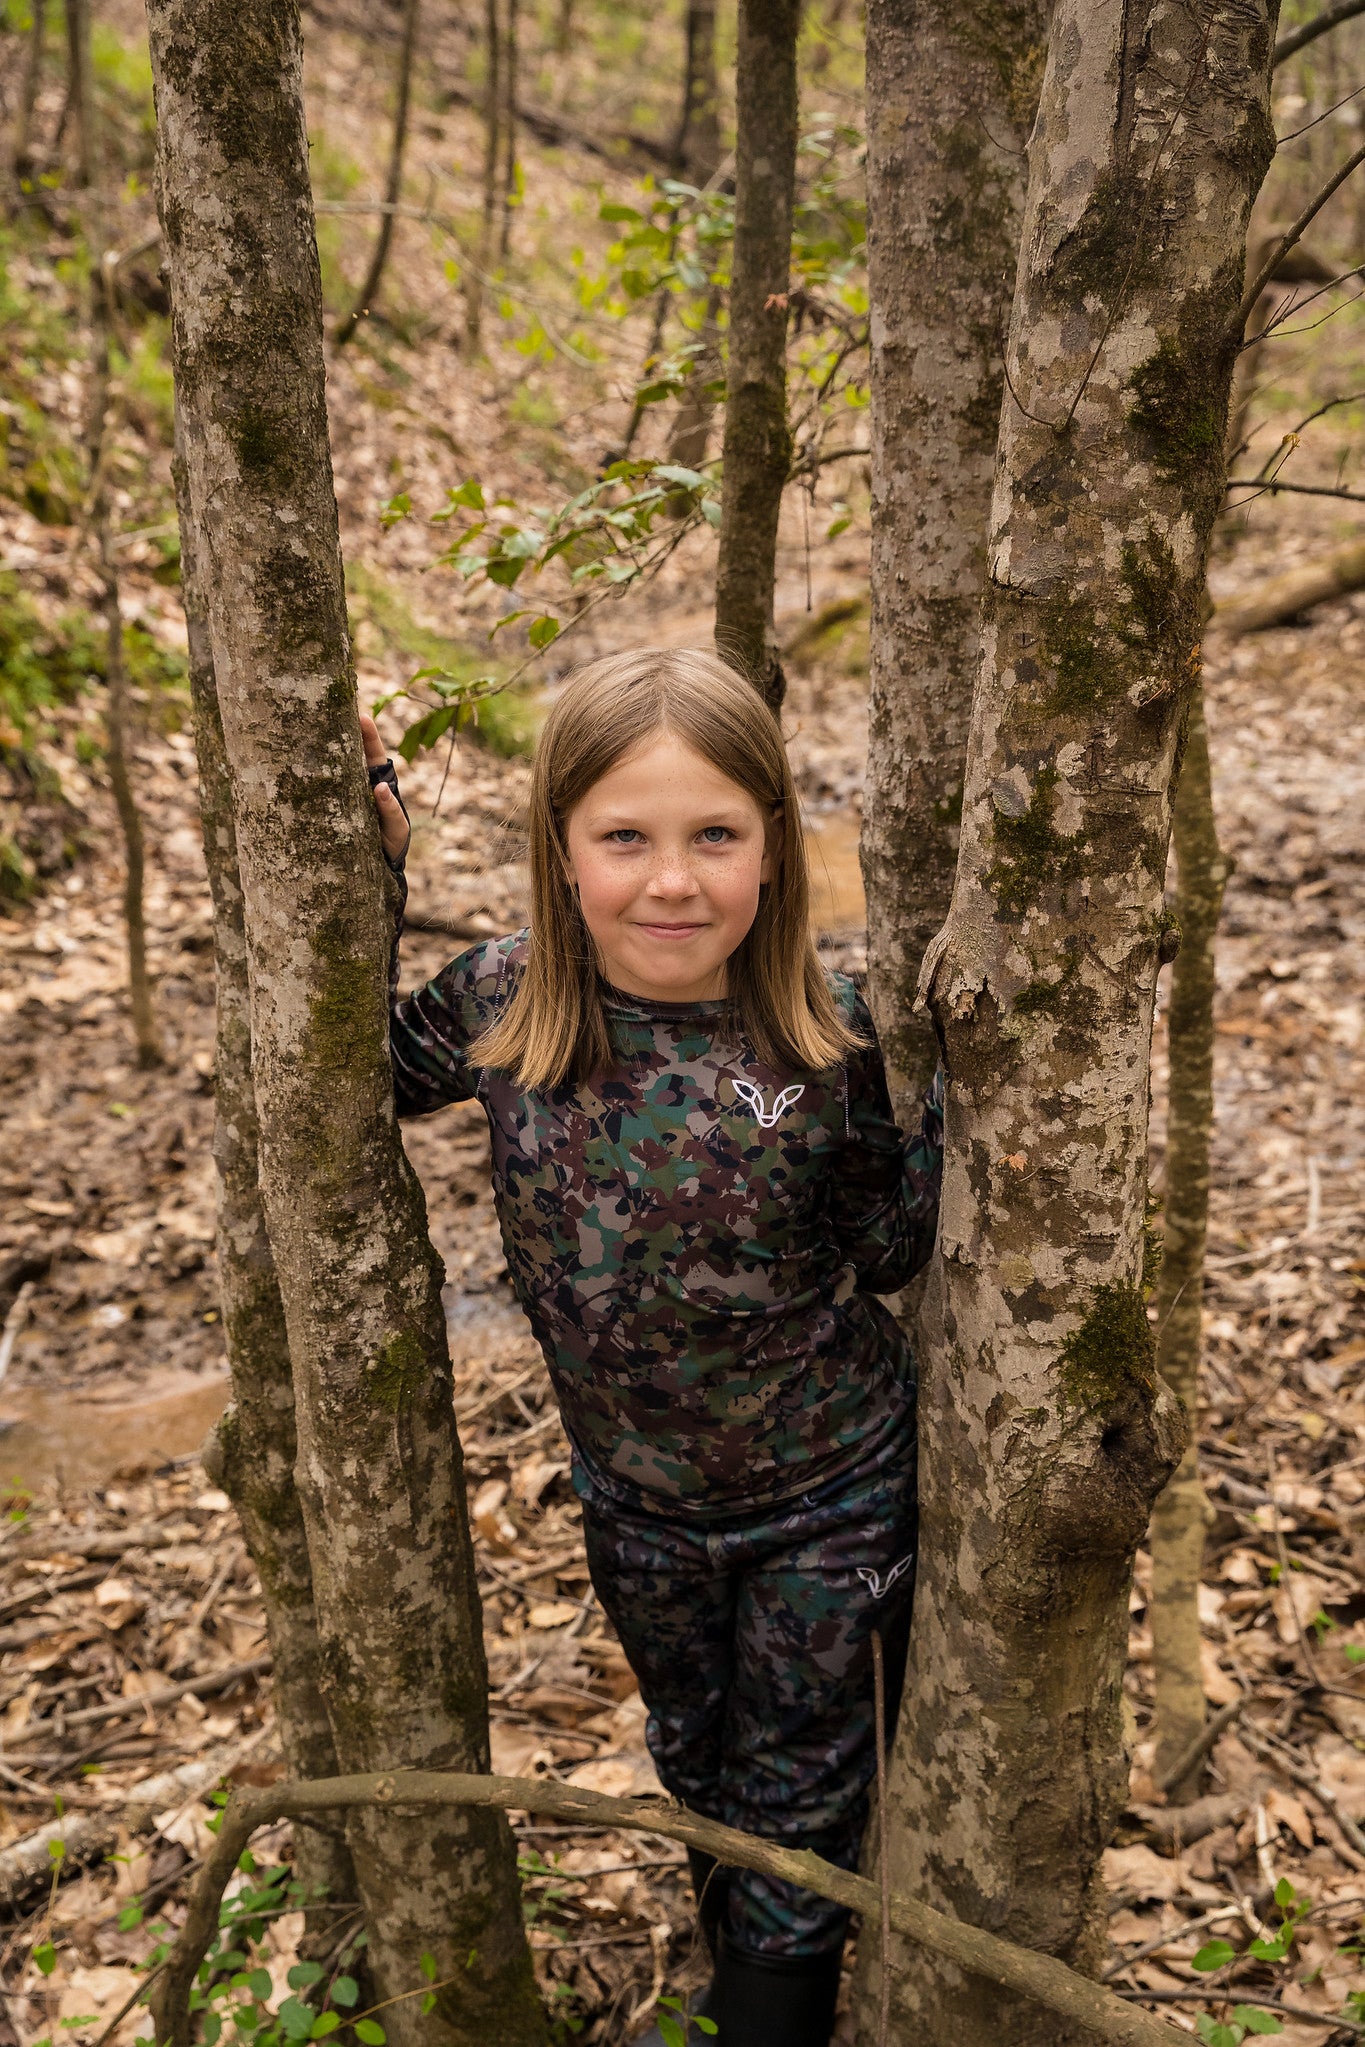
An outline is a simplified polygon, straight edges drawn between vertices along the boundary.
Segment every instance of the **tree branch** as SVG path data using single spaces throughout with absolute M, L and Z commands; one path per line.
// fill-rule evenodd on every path
M 1274 51 L 1274 67 L 1278 66 L 1319 37 L 1344 22 L 1365 12 L 1365 0 L 1336 0 L 1318 15 L 1298 28 L 1288 32 L 1277 40 Z
M 1237 332 L 1240 337 L 1263 291 L 1272 280 L 1280 263 L 1299 240 L 1320 210 L 1365 158 L 1365 145 L 1361 146 L 1333 175 L 1316 194 L 1304 211 L 1268 254 L 1253 282 L 1245 291 L 1237 316 Z M 1352 11 L 1365 11 L 1365 0 L 1360 0 L 1360 7 Z
M 226 1886 L 254 1832 L 264 1825 L 342 1808 L 370 1807 L 465 1806 L 536 1812 L 567 1821 L 653 1833 L 711 1853 L 724 1863 L 777 1876 L 866 1915 L 879 1911 L 878 1886 L 807 1851 L 790 1849 L 707 1820 L 668 1798 L 620 1799 L 552 1780 L 421 1771 L 398 1771 L 237 1790 L 225 1811 L 217 1838 L 190 1891 L 185 1919 L 152 2002 L 158 2047 L 190 2047 L 189 1991 L 219 1926 L 219 1910 Z M 896 1930 L 969 1971 L 1034 2000 L 1102 2036 L 1110 2047 L 1187 2047 L 1186 2036 L 1155 2015 L 1132 2007 L 1100 1984 L 1078 1974 L 1058 1959 L 968 1926 L 898 1891 L 889 1900 L 890 1920 Z
M 1317 496 L 1365 503 L 1365 493 L 1334 487 L 1307 485 L 1262 478 L 1229 478 L 1225 488 L 1247 488 L 1258 492 L 1276 492 Z
M 397 99 L 386 193 L 388 205 L 381 214 L 379 230 L 368 270 L 351 308 L 333 333 L 334 346 L 343 347 L 351 338 L 379 290 L 392 239 L 395 219 L 394 209 L 400 197 L 411 93 L 411 84 L 420 0 L 406 0 L 403 35 L 399 63 Z

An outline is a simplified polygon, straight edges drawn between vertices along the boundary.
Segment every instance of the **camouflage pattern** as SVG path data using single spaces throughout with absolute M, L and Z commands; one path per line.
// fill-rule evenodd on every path
M 626 1513 L 578 1476 L 592 1581 L 637 1676 L 648 1711 L 647 1740 L 664 1786 L 693 1809 L 737 1828 L 816 1852 L 848 1870 L 856 1868 L 876 1759 L 870 1631 L 883 1633 L 891 1725 L 903 1670 L 913 1591 L 915 1543 L 914 1390 L 902 1387 L 892 1432 L 865 1468 L 778 1511 L 717 1524 Z M 811 1892 L 753 1872 L 729 1871 L 723 1919 L 732 1941 L 746 1950 L 779 1955 L 820 1954 L 842 1941 L 849 1914 Z
M 941 1154 L 941 1079 L 927 1098 L 921 1131 L 907 1146 L 895 1125 L 869 1014 L 852 981 L 831 976 L 842 1014 L 867 1041 L 830 1072 L 794 1074 L 769 1066 L 726 1032 L 723 1002 L 672 1005 L 612 993 L 609 1010 L 617 1062 L 587 1084 L 523 1091 L 506 1074 L 472 1067 L 467 1049 L 514 990 L 527 947 L 522 934 L 477 945 L 392 1009 L 391 1043 L 397 1110 L 406 1117 L 477 1095 L 490 1119 L 495 1199 L 512 1283 L 546 1356 L 568 1435 L 592 1488 L 625 1510 L 721 1521 L 786 1502 L 869 1466 L 903 1429 L 913 1365 L 899 1326 L 874 1295 L 900 1289 L 929 1256 L 936 1220 Z

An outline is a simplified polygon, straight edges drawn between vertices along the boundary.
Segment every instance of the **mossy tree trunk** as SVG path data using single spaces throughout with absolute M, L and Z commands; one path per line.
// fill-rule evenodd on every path
M 700 190 L 716 178 L 721 162 L 720 109 L 715 46 L 716 0 L 689 0 L 686 22 L 686 51 L 683 108 L 674 152 L 679 175 Z M 713 284 L 692 317 L 700 316 L 697 354 L 694 358 L 671 427 L 667 451 L 669 462 L 696 470 L 706 459 L 716 401 L 710 390 L 721 376 L 719 321 L 722 301 L 720 290 Z M 679 498 L 679 511 L 686 501 Z
M 1004 406 L 989 533 L 982 635 L 953 906 L 926 959 L 924 983 L 948 1066 L 947 1145 L 939 1251 L 925 1300 L 919 1591 L 909 1688 L 892 1757 L 888 1805 L 892 1882 L 972 1923 L 1092 1969 L 1105 1947 L 1100 1857 L 1127 1791 L 1121 1710 L 1131 1558 L 1185 1437 L 1177 1403 L 1158 1378 L 1142 1283 L 1148 1072 L 1176 746 L 1197 668 L 1206 549 L 1224 486 L 1223 450 L 1248 212 L 1274 148 L 1268 106 L 1274 0 L 1173 0 L 1156 15 L 1145 0 L 1097 9 L 1087 0 L 1056 0 L 1030 157 L 1023 239 L 1006 359 L 1015 397 Z M 1070 2047 L 1070 2029 L 980 1982 L 900 1949 L 893 1996 L 897 2030 L 924 2047 Z
M 916 982 L 925 949 L 947 914 L 956 864 L 968 728 L 978 656 L 987 525 L 1003 384 L 1000 357 L 1014 284 L 1024 195 L 1023 151 L 1037 100 L 1046 35 L 1045 0 L 999 0 L 989 11 L 944 0 L 870 0 L 867 19 L 868 251 L 871 334 L 872 551 L 871 710 L 862 844 L 872 1001 L 895 1100 L 904 1120 L 933 1071 L 938 1050 L 928 1018 L 915 1012 Z
M 748 674 L 775 708 L 786 688 L 773 626 L 776 546 L 782 495 L 790 471 L 792 442 L 786 407 L 786 339 L 798 105 L 797 50 L 802 0 L 740 0 L 738 15 L 736 185 L 723 469 L 723 493 L 716 590 L 715 639 L 718 653 Z
M 159 201 L 172 300 L 173 346 L 187 490 L 231 784 L 247 952 L 260 1186 L 289 1339 L 298 1443 L 297 1478 L 308 1541 L 325 1701 L 340 1769 L 488 1768 L 486 1672 L 436 1258 L 426 1232 L 423 1199 L 395 1124 L 386 1048 L 391 908 L 361 749 L 327 433 L 320 291 L 302 97 L 302 54 L 297 6 L 259 0 L 152 0 L 148 11 L 159 137 Z M 347 1826 L 376 1978 L 390 2041 L 518 2047 L 546 2038 L 521 1920 L 512 1839 L 505 1823 L 471 1815 L 447 1821 L 375 1810 Z M 430 2016 L 421 2013 L 424 1952 L 444 1987 Z
M 1197 1596 L 1206 1524 L 1206 1504 L 1199 1476 L 1195 1423 L 1202 1342 L 1202 1293 L 1208 1210 L 1210 1138 L 1213 1114 L 1215 942 L 1228 868 L 1219 848 L 1213 802 L 1208 741 L 1201 692 L 1193 699 L 1175 803 L 1174 838 L 1178 865 L 1176 907 L 1182 941 L 1172 972 L 1169 1024 L 1169 1080 L 1162 1265 L 1156 1290 L 1158 1370 L 1190 1416 L 1190 1441 L 1179 1467 L 1157 1502 L 1150 1531 L 1157 1775 L 1166 1773 L 1202 1731 L 1205 1715 Z M 1193 1797 L 1201 1772 L 1198 1766 L 1170 1789 L 1177 1802 Z
M 182 461 L 176 458 L 181 580 L 187 632 L 201 824 L 213 914 L 216 996 L 214 1157 L 217 1170 L 217 1262 L 223 1326 L 234 1399 L 206 1446 L 205 1460 L 233 1500 L 260 1584 L 272 1659 L 272 1694 L 287 1770 L 305 1780 L 336 1774 L 337 1756 L 322 1692 L 322 1667 L 306 1533 L 294 1475 L 297 1448 L 291 1368 L 284 1312 L 261 1204 L 246 935 L 227 759 L 218 707 L 211 641 Z M 301 1883 L 335 1903 L 356 1898 L 355 1878 L 342 1824 L 297 1829 L 294 1867 Z
M 63 134 L 74 119 L 76 126 L 76 144 L 73 182 L 81 188 L 89 188 L 93 182 L 93 67 L 91 51 L 91 24 L 89 0 L 65 0 L 65 19 L 68 71 L 67 93 L 61 123 Z
M 510 254 L 512 219 L 517 197 L 517 101 L 519 58 L 519 0 L 504 0 L 506 12 L 502 43 L 500 132 L 503 156 L 501 175 L 501 222 L 498 243 L 498 259 L 505 264 Z
M 420 0 L 405 0 L 404 19 L 400 49 L 395 114 L 385 195 L 388 210 L 382 213 L 369 267 L 350 311 L 337 326 L 333 339 L 339 348 L 350 340 L 362 318 L 368 316 L 382 280 L 395 228 L 394 208 L 400 201 L 410 106 L 412 74 L 417 40 Z

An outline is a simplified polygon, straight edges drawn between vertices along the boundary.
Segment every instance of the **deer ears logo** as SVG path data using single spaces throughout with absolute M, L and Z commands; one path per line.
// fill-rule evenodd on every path
M 775 1127 L 787 1111 L 795 1105 L 804 1092 L 804 1084 L 796 1084 L 781 1091 L 776 1097 L 771 1110 L 766 1107 L 762 1090 L 745 1080 L 733 1080 L 732 1085 L 741 1102 L 752 1114 L 760 1128 L 766 1130 Z

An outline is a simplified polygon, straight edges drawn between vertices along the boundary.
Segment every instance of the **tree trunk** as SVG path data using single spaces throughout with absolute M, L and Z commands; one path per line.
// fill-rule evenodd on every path
M 1151 1609 L 1155 1673 L 1156 1773 L 1160 1778 L 1201 1733 L 1205 1716 L 1197 1597 L 1206 1522 L 1194 1431 L 1202 1340 L 1203 1271 L 1207 1226 L 1213 1091 L 1215 937 L 1228 870 L 1217 840 L 1207 735 L 1201 693 L 1193 697 L 1174 810 L 1174 835 L 1178 866 L 1176 909 L 1182 938 L 1172 974 L 1169 1032 L 1169 1095 L 1162 1264 L 1157 1289 L 1157 1368 L 1190 1417 L 1191 1438 L 1181 1464 L 1157 1503 L 1150 1528 L 1153 1575 Z M 1195 1796 L 1201 1765 L 1169 1789 L 1176 1803 Z
M 400 201 L 409 112 L 412 74 L 421 0 L 406 0 L 399 66 L 396 109 L 385 199 L 390 210 Z M 334 342 L 339 348 L 348 342 L 362 318 L 368 315 L 380 286 L 394 232 L 395 216 L 392 210 L 381 213 L 378 234 L 367 274 L 350 311 L 334 331 Z
M 700 189 L 715 175 L 720 159 L 719 98 L 715 51 L 716 0 L 687 0 L 685 31 L 685 63 L 683 101 L 672 153 L 676 174 Z
M 82 188 L 89 188 L 93 181 L 92 155 L 93 77 L 89 0 L 66 0 L 65 13 L 68 59 L 68 87 L 60 128 L 64 132 L 74 114 L 77 127 L 76 163 L 73 183 Z
M 325 411 L 321 294 L 309 183 L 298 9 L 277 0 L 153 0 L 148 11 L 158 118 L 160 205 L 173 308 L 173 344 L 188 493 L 232 789 L 250 982 L 261 1190 L 293 1360 L 299 1487 L 308 1539 L 327 1713 L 342 1771 L 411 1765 L 488 1768 L 486 1676 L 437 1262 L 426 1233 L 423 1199 L 394 1124 L 387 1052 L 387 975 L 391 911 L 360 744 Z M 378 1810 L 348 1825 L 377 1984 L 390 2041 L 517 2047 L 546 2037 L 520 1916 L 512 1841 L 506 1824 L 473 1818 L 445 1823 Z M 431 2017 L 420 2012 L 420 1957 L 431 1954 L 442 1989 Z
M 736 188 L 723 472 L 722 514 L 717 572 L 715 639 L 718 652 L 755 682 L 773 708 L 780 706 L 786 688 L 773 623 L 776 545 L 782 494 L 790 470 L 792 442 L 786 407 L 786 337 L 798 103 L 796 57 L 801 0 L 740 0 L 738 18 Z
M 503 151 L 501 224 L 498 249 L 499 261 L 505 264 L 510 254 L 512 215 L 516 200 L 517 161 L 516 152 L 517 136 L 518 0 L 505 0 L 506 12 L 501 73 L 502 85 L 501 134 Z
M 1104 1951 L 1100 1855 L 1127 1790 L 1120 1709 L 1131 1557 L 1184 1442 L 1178 1405 L 1158 1378 L 1142 1283 L 1148 1071 L 1176 743 L 1197 664 L 1206 550 L 1224 484 L 1223 451 L 1248 212 L 1275 145 L 1267 107 L 1274 0 L 1171 0 L 1156 19 L 1147 0 L 1055 0 L 1040 108 L 1030 145 L 1028 199 L 1007 358 L 1014 394 L 1004 407 L 987 554 L 988 574 L 953 906 L 923 972 L 950 1079 L 940 1245 L 924 1313 L 920 1573 L 911 1682 L 892 1761 L 888 1804 L 893 1884 L 991 1930 L 1090 1970 Z M 896 2025 L 920 2047 L 1070 2047 L 1072 2029 L 922 1956 L 895 1972 Z
M 132 721 L 107 475 L 113 404 L 110 370 L 111 292 L 105 265 L 104 193 L 98 169 L 88 0 L 69 0 L 67 16 L 71 96 L 80 113 L 81 182 L 86 188 L 83 221 L 90 275 L 91 364 L 86 435 L 89 514 L 98 562 L 106 632 L 105 759 L 123 842 L 125 866 L 124 910 L 129 972 L 129 1000 L 138 1064 L 146 1070 L 161 1064 L 163 1053 L 155 1021 L 146 949 L 144 832 L 132 780 L 130 730 Z
M 16 119 L 12 157 L 12 169 L 15 182 L 21 192 L 33 169 L 33 128 L 45 50 L 46 0 L 31 0 L 32 13 L 27 54 Z
M 309 1780 L 334 1775 L 339 1765 L 322 1693 L 322 1669 L 305 1528 L 294 1477 L 297 1444 L 290 1360 L 283 1307 L 261 1206 L 246 939 L 231 796 L 209 632 L 182 462 L 177 456 L 175 474 L 181 541 L 181 586 L 186 620 L 202 831 L 214 921 L 216 997 L 214 1157 L 217 1169 L 217 1259 L 224 1332 L 234 1399 L 206 1449 L 206 1464 L 232 1497 L 259 1580 L 272 1659 L 272 1693 L 287 1770 Z M 295 1841 L 295 1873 L 310 1893 L 324 1892 L 333 1903 L 357 1897 L 355 1877 L 342 1826 L 298 1829 Z
M 872 1001 L 895 1102 L 904 1121 L 933 1072 L 939 1051 L 927 1016 L 914 1014 L 916 981 L 925 950 L 947 915 L 956 864 L 968 727 L 979 650 L 987 523 L 1003 382 L 1000 355 L 1013 291 L 1024 195 L 1023 149 L 1036 105 L 1046 38 L 1046 0 L 1013 0 L 996 8 L 990 38 L 952 0 L 869 0 L 867 30 L 869 295 L 873 309 L 871 359 L 872 533 L 871 716 L 862 845 Z
M 484 284 L 481 272 L 486 272 L 492 260 L 501 150 L 501 71 L 502 63 L 499 0 L 485 0 L 486 76 L 484 98 L 485 145 L 482 185 L 482 227 L 477 271 L 466 270 L 466 339 L 471 349 L 477 351 L 481 342 L 481 322 Z

